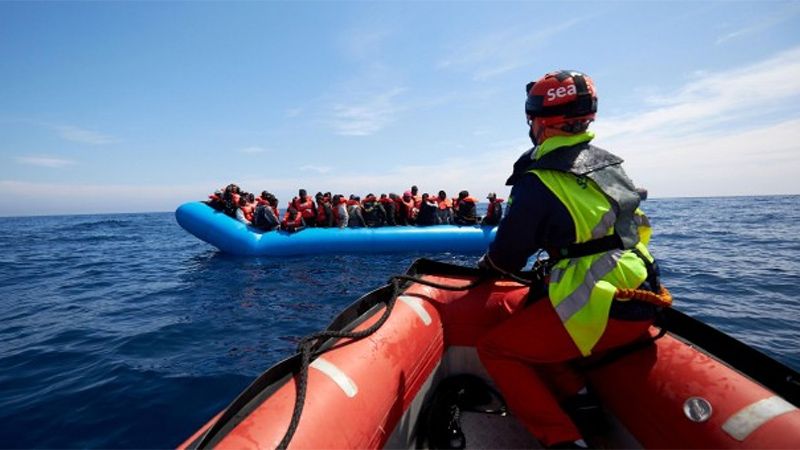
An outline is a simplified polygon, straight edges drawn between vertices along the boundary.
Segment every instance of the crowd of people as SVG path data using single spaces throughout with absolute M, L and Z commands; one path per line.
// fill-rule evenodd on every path
M 230 184 L 223 189 L 218 190 L 208 197 L 208 205 L 244 223 L 266 231 L 280 229 L 290 232 L 296 232 L 308 227 L 341 228 L 376 227 L 406 225 L 426 226 L 446 224 L 463 225 L 498 225 L 503 215 L 503 200 L 494 193 L 488 193 L 489 205 L 485 217 L 477 215 L 477 199 L 464 190 L 452 199 L 441 189 L 435 197 L 425 193 L 420 194 L 416 185 L 401 195 L 393 193 L 376 195 L 369 193 L 363 199 L 355 194 L 345 195 L 317 192 L 312 200 L 305 189 L 300 189 L 297 195 L 289 202 L 281 216 L 278 199 L 268 191 L 263 191 L 259 196 L 243 191 L 235 184 Z

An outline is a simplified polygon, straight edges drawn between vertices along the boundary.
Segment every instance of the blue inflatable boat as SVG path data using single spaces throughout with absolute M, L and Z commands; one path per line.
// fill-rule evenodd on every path
M 485 251 L 495 236 L 496 227 L 441 225 L 421 227 L 409 226 L 398 226 L 374 228 L 308 228 L 296 233 L 277 231 L 265 232 L 240 222 L 214 209 L 202 202 L 192 202 L 181 205 L 176 211 L 176 218 L 179 225 L 196 237 L 230 254 L 250 256 L 282 256 L 316 254 L 374 253 L 419 252 L 438 252 L 477 253 Z

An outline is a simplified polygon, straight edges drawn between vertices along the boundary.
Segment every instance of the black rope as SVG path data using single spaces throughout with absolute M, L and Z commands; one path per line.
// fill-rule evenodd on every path
M 373 334 L 387 321 L 399 296 L 401 284 L 407 281 L 449 291 L 459 291 L 472 289 L 485 281 L 487 277 L 481 276 L 475 280 L 463 285 L 453 285 L 441 284 L 425 280 L 421 278 L 407 275 L 395 275 L 389 281 L 392 286 L 392 294 L 386 302 L 385 310 L 377 322 L 364 330 L 354 332 L 339 330 L 326 330 L 303 337 L 298 345 L 298 351 L 301 355 L 301 366 L 297 374 L 296 387 L 296 400 L 290 423 L 284 436 L 277 448 L 283 450 L 287 448 L 298 426 L 303 409 L 307 390 L 308 370 L 312 358 L 322 353 L 319 349 L 326 338 L 348 338 L 352 340 L 358 340 Z

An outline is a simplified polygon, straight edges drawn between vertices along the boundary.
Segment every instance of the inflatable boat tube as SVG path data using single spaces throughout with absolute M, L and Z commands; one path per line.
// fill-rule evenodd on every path
M 281 256 L 319 254 L 380 253 L 418 252 L 440 253 L 445 252 L 468 253 L 479 253 L 485 251 L 495 236 L 496 227 L 440 225 L 420 227 L 412 226 L 400 226 L 373 228 L 308 228 L 295 233 L 280 231 L 265 232 L 238 221 L 210 207 L 202 202 L 192 202 L 181 205 L 175 212 L 178 224 L 193 235 L 227 253 L 248 256 Z
M 488 280 L 467 290 L 452 291 L 408 281 L 398 287 L 389 284 L 362 297 L 339 315 L 313 347 L 307 372 L 302 372 L 302 356 L 297 354 L 279 363 L 260 375 L 231 405 L 185 441 L 179 448 L 274 449 L 293 428 L 287 448 L 357 449 L 376 448 L 449 448 L 430 444 L 435 436 L 453 436 L 448 425 L 457 422 L 468 448 L 542 448 L 512 415 L 490 414 L 490 408 L 463 408 L 459 416 L 439 417 L 430 411 L 449 412 L 438 390 L 452 374 L 470 374 L 491 384 L 475 350 L 476 338 L 524 305 L 528 288 L 513 281 Z M 586 437 L 591 448 L 745 449 L 800 448 L 800 374 L 725 334 L 673 309 L 665 309 L 651 331 L 653 338 L 618 352 L 594 355 L 581 365 L 600 401 L 609 425 Z M 441 285 L 462 286 L 478 277 L 477 270 L 419 259 L 406 274 Z M 359 332 L 377 324 L 392 299 L 393 309 L 377 331 L 360 339 L 343 338 L 336 332 Z M 295 416 L 299 380 L 306 381 L 301 413 Z

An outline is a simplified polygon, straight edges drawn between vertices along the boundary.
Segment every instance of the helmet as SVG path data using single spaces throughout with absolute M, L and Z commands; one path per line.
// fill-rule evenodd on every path
M 529 120 L 540 119 L 543 126 L 550 126 L 579 121 L 583 122 L 593 120 L 597 109 L 597 95 L 592 79 L 588 76 L 580 72 L 571 70 L 562 70 L 548 73 L 535 82 L 531 82 L 526 85 L 527 100 L 525 104 L 525 111 Z

